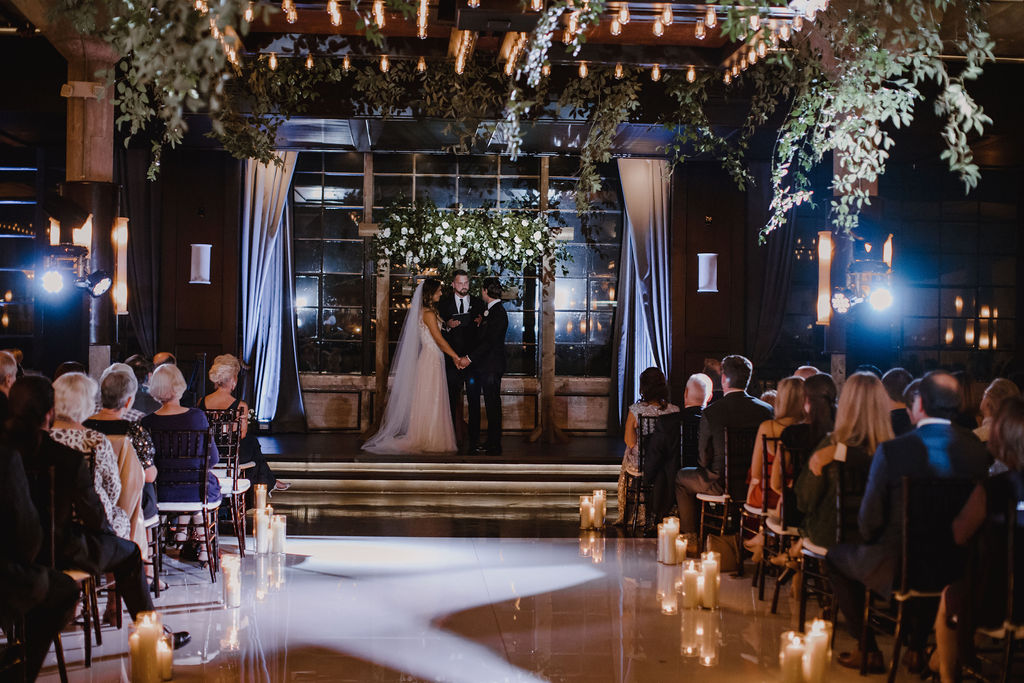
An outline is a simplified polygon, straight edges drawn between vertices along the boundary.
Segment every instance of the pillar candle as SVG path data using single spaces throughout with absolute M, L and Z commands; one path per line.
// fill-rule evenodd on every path
M 593 494 L 594 510 L 594 528 L 603 528 L 605 523 L 606 509 L 606 491 L 602 489 L 596 489 Z
M 588 496 L 581 496 L 580 507 L 580 529 L 588 529 L 593 527 L 594 514 L 592 497 Z
M 267 495 L 267 488 L 266 484 L 256 484 L 254 490 L 254 500 L 255 504 L 254 506 L 257 511 L 264 509 L 266 507 Z
M 665 524 L 663 523 L 658 523 L 657 528 L 657 541 L 656 552 L 657 562 L 663 564 L 667 563 L 668 551 L 668 536 Z
M 792 631 L 786 631 L 781 636 L 779 656 L 782 673 L 781 679 L 783 683 L 802 683 L 804 644 L 803 639 L 799 633 Z
M 680 564 L 684 562 L 687 554 L 687 540 L 685 536 L 677 535 L 675 539 L 675 564 Z
M 664 565 L 658 565 L 656 578 L 657 590 L 657 597 L 662 614 L 672 615 L 677 613 L 678 607 L 678 601 L 675 586 L 675 578 L 676 572 L 674 566 Z
M 221 561 L 221 566 L 223 578 L 224 603 L 227 608 L 235 608 L 240 607 L 241 599 L 241 575 L 238 555 L 224 555 Z
M 286 534 L 286 515 L 273 515 L 271 527 L 271 544 L 270 553 L 280 554 L 285 552 Z
M 711 609 L 717 609 L 719 605 L 719 596 L 720 574 L 719 569 L 718 554 L 713 552 L 707 552 L 702 555 L 701 571 L 704 578 L 704 588 L 702 596 L 702 606 Z
M 699 625 L 700 664 L 708 668 L 716 665 L 719 657 L 720 635 L 717 621 L 713 613 L 698 611 L 697 616 Z
M 271 522 L 273 515 L 272 507 L 268 505 L 264 507 L 262 513 L 258 513 L 256 520 L 257 528 L 257 554 L 264 554 L 270 551 L 271 535 Z
M 831 657 L 830 645 L 831 641 L 831 623 L 816 618 L 812 623 L 804 638 L 803 673 L 805 683 L 821 683 L 825 681 Z
M 161 681 L 170 681 L 173 677 L 173 648 L 169 636 L 166 635 L 157 642 L 157 656 L 159 664 Z
M 705 606 L 705 590 L 706 578 L 703 573 L 699 573 L 697 577 L 696 594 L 697 596 L 698 606 Z
M 139 612 L 135 624 L 135 631 L 129 638 L 132 678 L 133 683 L 156 683 L 161 680 L 158 656 L 158 643 L 163 637 L 162 621 L 156 612 Z

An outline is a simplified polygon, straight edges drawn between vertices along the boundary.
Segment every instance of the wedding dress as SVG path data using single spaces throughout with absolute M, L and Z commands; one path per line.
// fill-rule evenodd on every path
M 362 446 L 363 450 L 381 454 L 437 453 L 455 451 L 457 447 L 449 402 L 444 355 L 423 319 L 422 292 L 422 281 L 417 288 L 401 332 L 392 367 L 392 383 L 380 430 Z M 439 319 L 430 318 L 430 324 L 440 325 Z

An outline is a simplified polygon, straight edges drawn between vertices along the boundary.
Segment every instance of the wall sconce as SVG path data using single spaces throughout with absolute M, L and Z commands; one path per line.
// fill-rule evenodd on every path
M 816 325 L 830 325 L 832 304 L 831 299 L 831 269 L 833 254 L 833 244 L 831 231 L 825 230 L 818 232 L 818 273 L 817 314 Z
M 191 244 L 191 263 L 190 284 L 211 284 L 210 276 L 211 270 L 211 253 L 212 245 L 208 244 Z
M 60 229 L 60 225 L 59 221 L 53 218 L 49 218 L 49 229 L 48 233 L 50 246 L 59 246 L 61 241 Z
M 883 246 L 883 260 L 890 269 L 892 268 L 893 254 L 893 236 L 890 232 Z
M 90 213 L 81 226 L 73 229 L 72 242 L 74 245 L 83 247 L 90 250 L 92 247 L 93 215 Z
M 114 248 L 114 281 L 112 296 L 116 315 L 123 315 L 128 313 L 127 306 L 127 248 L 129 219 L 125 217 L 116 217 L 112 234 L 112 241 Z
M 698 292 L 718 293 L 717 265 L 718 253 L 698 253 Z

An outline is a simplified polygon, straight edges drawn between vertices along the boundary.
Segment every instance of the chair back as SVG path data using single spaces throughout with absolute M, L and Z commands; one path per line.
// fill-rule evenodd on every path
M 1009 629 L 1015 630 L 1024 625 L 1024 577 L 1016 576 L 1017 572 L 1024 573 L 1024 537 L 1020 534 L 1024 525 L 1024 500 L 1018 500 L 1016 496 L 1011 496 L 1007 506 L 1006 521 L 1007 540 L 1006 541 L 1007 580 L 1006 592 L 1007 606 L 1005 626 Z
M 774 453 L 776 458 L 780 457 L 781 452 L 784 448 L 779 437 L 771 437 L 766 434 L 762 434 L 762 451 L 761 455 L 762 475 L 759 485 L 762 491 L 762 498 L 761 510 L 762 514 L 767 514 L 768 510 L 768 491 L 770 490 L 771 470 L 772 464 L 769 458 L 769 453 Z
M 223 465 L 234 482 L 238 477 L 242 419 L 237 410 L 224 409 L 226 410 L 204 410 L 210 424 L 214 442 L 217 447 L 219 455 L 219 464 Z
M 975 482 L 964 478 L 904 477 L 902 481 L 902 545 L 901 572 L 897 584 L 901 592 L 937 593 L 963 576 L 966 568 L 966 552 L 954 542 L 951 525 L 973 489 Z
M 213 437 L 212 430 L 152 430 L 155 453 L 155 462 L 158 472 L 158 499 L 164 501 L 200 502 L 206 505 L 208 491 L 207 484 L 209 468 L 208 454 Z
M 657 422 L 660 416 L 647 416 L 641 415 L 637 417 L 637 435 L 638 471 L 642 476 L 645 470 L 648 438 L 653 434 L 657 426 Z
M 690 420 L 682 419 L 680 425 L 680 464 L 681 468 L 698 466 L 699 458 L 699 428 L 700 424 L 699 420 Z
M 742 503 L 746 498 L 747 483 L 746 478 L 755 443 L 757 438 L 757 428 L 726 428 L 724 432 L 724 452 L 725 450 L 723 481 L 724 492 L 730 495 L 733 500 Z
M 847 461 L 834 461 L 830 467 L 834 468 L 836 479 L 836 543 L 850 543 L 859 541 L 859 531 L 858 518 L 860 506 L 865 493 L 870 469 L 870 461 L 862 465 L 853 464 Z

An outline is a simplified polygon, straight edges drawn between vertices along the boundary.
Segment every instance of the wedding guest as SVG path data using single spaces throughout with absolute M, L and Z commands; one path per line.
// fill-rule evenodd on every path
M 913 380 L 912 375 L 903 368 L 897 367 L 891 369 L 884 374 L 881 381 L 890 400 L 890 415 L 892 430 L 895 436 L 899 436 L 913 430 L 904 400 L 904 393 L 907 387 Z
M 54 381 L 65 374 L 72 373 L 76 373 L 87 374 L 87 369 L 82 363 L 75 361 L 67 361 L 60 364 L 55 371 L 54 376 Z
M 766 403 L 775 410 L 777 398 L 778 392 L 774 389 L 768 389 L 761 393 L 759 397 L 761 401 Z
M 668 400 L 668 387 L 666 379 L 661 370 L 656 367 L 650 367 L 643 371 L 639 378 L 639 400 L 629 407 L 624 430 L 624 441 L 626 446 L 618 480 L 618 516 L 615 524 L 623 524 L 627 517 L 626 501 L 627 497 L 626 492 L 631 479 L 640 476 L 639 463 L 639 440 L 653 433 L 653 427 L 644 423 L 642 433 L 640 417 L 654 417 L 679 412 L 679 408 Z
M 990 433 L 993 420 L 1003 402 L 1010 398 L 1020 397 L 1021 393 L 1016 384 L 1007 379 L 997 378 L 991 382 L 985 390 L 981 399 L 980 412 L 982 419 L 981 425 L 974 430 L 975 435 L 984 443 L 989 441 Z
M 914 403 L 915 398 L 920 395 L 920 389 L 921 379 L 914 379 L 906 388 L 903 395 L 903 401 L 907 407 L 907 413 L 912 425 L 916 427 L 916 415 L 911 409 L 911 407 Z
M 713 387 L 712 393 L 712 397 L 709 403 L 715 401 L 722 397 L 723 393 L 721 381 L 722 365 L 720 360 L 716 358 L 705 358 L 704 365 L 701 373 L 711 378 Z
M 169 352 L 158 352 L 153 356 L 152 365 L 154 369 L 162 365 L 168 364 L 173 365 L 177 365 L 177 361 L 175 355 Z
M 872 364 L 866 363 L 867 364 L 862 364 L 857 367 L 854 372 L 863 372 L 875 375 L 876 377 L 881 378 L 883 373 L 881 371 L 878 367 Z
M 17 378 L 19 378 L 25 374 L 23 364 L 24 366 L 24 354 L 21 349 L 15 348 L 2 349 L 2 351 L 10 354 L 15 360 L 17 364 Z
M 890 398 L 881 381 L 869 373 L 856 373 L 846 381 L 839 400 L 834 431 L 823 440 L 810 458 L 807 467 L 801 471 L 794 485 L 795 501 L 803 516 L 800 530 L 802 537 L 821 547 L 828 548 L 835 544 L 837 533 L 837 498 L 838 476 L 835 460 L 842 459 L 846 464 L 847 477 L 862 476 L 866 479 L 872 455 L 880 444 L 893 438 L 889 409 Z M 854 528 L 857 522 L 848 520 Z M 849 539 L 854 530 L 845 535 Z
M 125 418 L 135 423 L 144 416 L 153 412 L 159 408 L 160 404 L 148 394 L 148 381 L 153 369 L 151 362 L 145 357 L 140 354 L 136 354 L 126 359 L 125 364 L 129 366 L 135 375 L 138 387 L 133 405 L 125 414 Z
M 255 466 L 246 470 L 246 476 L 252 484 L 266 484 L 271 491 L 284 491 L 291 487 L 289 483 L 278 480 L 270 468 L 262 451 L 256 434 L 249 426 L 249 408 L 247 403 L 233 396 L 241 366 L 237 358 L 229 353 L 215 357 L 208 374 L 216 388 L 214 392 L 201 399 L 198 408 L 205 411 L 228 411 L 237 415 L 241 425 L 239 449 L 239 463 L 253 462 Z
M 1007 568 L 1006 523 L 1018 523 L 1005 518 L 1010 501 L 1024 501 L 1024 401 L 1018 395 L 1003 399 L 991 425 L 990 449 L 998 463 L 1002 463 L 1002 473 L 985 479 L 976 487 L 953 523 L 954 540 L 960 545 L 972 544 L 971 570 L 965 578 L 947 587 L 943 594 L 935 621 L 936 647 L 930 665 L 931 671 L 938 671 L 942 683 L 951 683 L 959 679 L 958 657 L 961 643 L 970 650 L 976 628 L 997 628 L 1003 625 L 1007 609 Z M 1014 602 L 1014 623 L 1020 623 L 1024 618 L 1024 605 L 1020 605 L 1019 594 Z M 972 660 L 971 652 L 965 652 L 964 662 Z M 1020 548 L 1015 548 L 1017 558 L 1022 557 Z
M 43 527 L 55 529 L 52 545 L 44 543 L 35 562 L 53 566 L 58 570 L 76 568 L 96 574 L 110 573 L 114 575 L 120 596 L 133 620 L 139 612 L 155 609 L 146 585 L 141 555 L 137 545 L 113 533 L 102 503 L 93 484 L 86 455 L 54 440 L 47 432 L 54 418 L 55 408 L 54 389 L 44 377 L 27 376 L 18 380 L 12 388 L 7 435 L 9 443 L 21 453 L 35 506 Z M 183 631 L 173 634 L 173 648 L 178 649 L 190 641 L 190 635 Z
M 141 420 L 141 424 L 153 434 L 162 431 L 209 430 L 209 422 L 204 412 L 196 408 L 182 407 L 180 400 L 187 387 L 185 379 L 175 364 L 165 363 L 154 370 L 150 382 L 150 394 L 161 403 L 161 408 Z M 173 471 L 169 473 L 159 472 L 161 453 L 157 450 L 155 459 L 158 470 L 157 484 L 158 502 L 199 502 L 200 491 L 185 492 L 178 486 L 160 484 L 173 484 L 181 481 L 179 473 Z M 205 530 L 202 523 L 202 514 L 179 516 L 177 521 L 179 528 L 175 536 L 175 542 L 186 543 L 188 538 L 185 528 L 190 525 L 199 530 L 197 537 L 184 554 L 204 564 L 209 561 L 205 547 Z M 207 475 L 206 502 L 211 503 L 221 500 L 221 486 L 215 474 L 210 470 Z M 215 445 L 211 439 L 206 456 L 207 467 L 212 469 L 220 459 Z
M 725 429 L 745 429 L 756 430 L 760 423 L 772 417 L 772 410 L 770 406 L 751 396 L 746 391 L 753 369 L 752 363 L 741 355 L 730 355 L 721 361 L 723 397 L 710 404 L 703 412 L 700 425 L 698 456 L 698 466 L 680 469 L 675 478 L 676 497 L 679 513 L 681 533 L 686 535 L 692 547 L 697 547 L 697 493 L 723 494 L 727 482 L 722 481 L 725 467 Z
M 0 351 L 0 422 L 6 419 L 8 398 L 11 387 L 17 378 L 18 364 L 15 358 L 9 353 L 5 351 Z
M 952 373 L 959 383 L 960 406 L 953 420 L 954 423 L 972 431 L 979 426 L 979 407 L 980 401 L 975 394 L 974 379 L 968 372 L 961 370 Z
M 820 372 L 816 367 L 808 365 L 804 365 L 797 368 L 792 376 L 798 377 L 805 380 Z
M 130 515 L 118 505 L 122 491 L 117 455 L 105 435 L 97 431 L 85 427 L 82 423 L 94 412 L 97 383 L 91 378 L 81 372 L 69 372 L 58 377 L 53 384 L 55 396 L 55 418 L 50 429 L 50 437 L 57 442 L 83 453 L 93 462 L 95 487 L 110 526 L 120 538 L 130 539 Z
M 961 405 L 957 379 L 947 372 L 931 371 L 922 379 L 919 393 L 911 406 L 912 418 L 918 426 L 914 431 L 881 444 L 873 457 L 866 490 L 858 517 L 861 544 L 842 544 L 832 547 L 827 556 L 828 569 L 839 608 L 845 617 L 848 630 L 855 639 L 860 639 L 864 614 L 865 585 L 886 600 L 891 595 L 901 549 L 902 483 L 904 477 L 970 478 L 978 481 L 985 477 L 990 462 L 984 447 L 971 432 L 950 423 Z M 915 668 L 923 664 L 923 647 L 935 615 L 922 608 L 908 618 L 908 661 Z M 869 628 L 866 650 L 842 653 L 838 661 L 848 668 L 858 668 L 866 656 L 868 670 L 877 673 L 885 669 L 873 632 Z
M 759 427 L 754 445 L 750 467 L 748 469 L 748 481 L 749 485 L 746 502 L 755 508 L 761 508 L 763 501 L 767 496 L 768 507 L 774 509 L 778 504 L 778 493 L 768 488 L 769 473 L 763 472 L 763 449 L 764 437 L 775 439 L 780 437 L 784 429 L 803 420 L 804 416 L 804 380 L 796 375 L 781 380 L 778 385 L 774 417 L 761 423 Z M 775 448 L 770 446 L 767 459 L 769 465 L 775 461 Z

